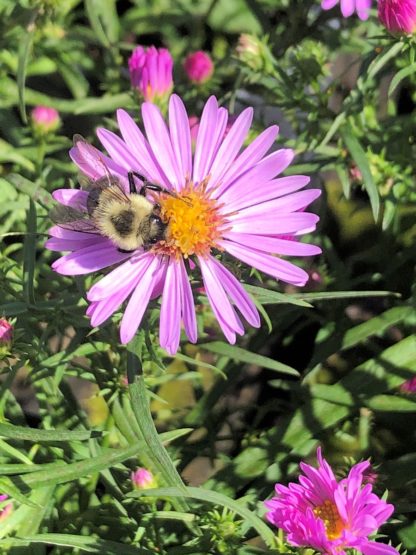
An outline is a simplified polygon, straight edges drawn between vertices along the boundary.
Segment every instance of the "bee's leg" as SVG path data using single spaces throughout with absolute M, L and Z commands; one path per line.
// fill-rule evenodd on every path
M 130 253 L 135 251 L 133 250 L 127 250 L 120 248 L 116 249 L 119 251 L 117 252 L 124 253 Z
M 145 178 L 134 172 L 130 171 L 128 174 L 129 190 L 130 194 L 137 194 L 137 189 L 136 184 L 134 178 L 135 175 L 139 177 L 144 181 L 145 181 Z

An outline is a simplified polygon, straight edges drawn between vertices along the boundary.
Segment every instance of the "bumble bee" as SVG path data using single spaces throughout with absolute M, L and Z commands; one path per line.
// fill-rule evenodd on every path
M 118 248 L 122 252 L 131 252 L 139 248 L 147 250 L 153 245 L 165 239 L 168 225 L 161 218 L 159 205 L 150 201 L 146 197 L 147 191 L 163 192 L 172 196 L 176 196 L 173 192 L 169 191 L 158 185 L 150 182 L 142 175 L 134 171 L 128 172 L 129 193 L 126 193 L 118 177 L 110 173 L 99 151 L 83 139 L 80 135 L 75 135 L 74 144 L 78 149 L 82 159 L 88 163 L 89 168 L 93 167 L 98 173 L 102 174 L 104 169 L 105 175 L 96 180 L 89 180 L 84 189 L 88 194 L 86 201 L 86 209 L 77 209 L 69 206 L 59 205 L 52 209 L 50 216 L 53 222 L 62 228 L 87 233 L 97 234 L 109 238 Z M 142 183 L 137 190 L 135 178 L 139 179 Z M 80 165 L 82 170 L 82 161 Z

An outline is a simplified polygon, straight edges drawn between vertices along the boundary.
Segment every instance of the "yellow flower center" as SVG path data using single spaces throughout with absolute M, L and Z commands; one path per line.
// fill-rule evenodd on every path
M 166 195 L 161 195 L 158 202 L 161 207 L 161 218 L 168 226 L 166 240 L 158 244 L 154 250 L 159 253 L 177 257 L 182 255 L 185 259 L 192 255 L 206 256 L 214 246 L 218 249 L 217 243 L 224 231 L 225 218 L 219 214 L 220 206 L 215 199 L 210 198 L 206 190 L 209 176 L 196 186 L 190 180 L 184 188 L 174 196 Z
M 318 506 L 313 509 L 314 514 L 324 522 L 325 527 L 328 539 L 331 540 L 339 538 L 341 534 L 344 529 L 344 524 L 339 514 L 335 504 L 327 499 L 322 505 Z

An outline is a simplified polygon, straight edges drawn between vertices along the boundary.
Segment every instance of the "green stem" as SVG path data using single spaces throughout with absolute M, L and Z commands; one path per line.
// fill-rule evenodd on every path
M 185 486 L 170 457 L 167 451 L 161 442 L 151 414 L 141 362 L 135 353 L 129 350 L 127 356 L 127 373 L 129 384 L 129 392 L 131 399 L 132 408 L 143 439 L 147 446 L 152 465 L 156 471 L 167 485 L 177 487 L 181 490 L 186 491 Z M 180 498 L 176 500 L 177 510 L 188 512 L 189 508 L 187 504 L 184 500 Z

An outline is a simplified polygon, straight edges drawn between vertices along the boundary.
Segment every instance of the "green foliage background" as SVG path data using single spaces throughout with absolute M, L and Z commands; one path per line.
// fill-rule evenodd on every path
M 262 500 L 271 494 L 275 482 L 296 479 L 298 461 L 314 455 L 318 443 L 342 476 L 349 462 L 371 457 L 378 475 L 375 489 L 380 496 L 386 489 L 397 511 L 384 531 L 394 543 L 411 552 L 416 548 L 416 475 L 415 396 L 400 394 L 399 385 L 416 374 L 414 261 L 416 226 L 415 213 L 416 46 L 413 38 L 390 38 L 373 17 L 368 21 L 342 20 L 337 9 L 322 13 L 317 0 L 153 0 L 132 2 L 111 0 L 0 0 L 0 231 L 3 243 L 0 257 L 1 313 L 15 322 L 14 344 L 0 367 L 0 490 L 13 498 L 14 513 L 0 524 L 0 549 L 9 554 L 62 554 L 84 552 L 107 554 L 276 553 L 290 550 L 263 520 Z M 302 262 L 315 278 L 304 290 L 295 290 L 239 268 L 264 317 L 261 331 L 249 330 L 238 346 L 225 344 L 202 295 L 198 314 L 201 340 L 196 347 L 184 343 L 174 361 L 157 344 L 158 303 L 154 303 L 135 341 L 126 349 L 118 344 L 117 317 L 99 329 L 90 330 L 84 296 L 94 277 L 67 279 L 49 268 L 56 255 L 44 249 L 52 191 L 76 181 L 76 171 L 67 154 L 75 131 L 93 140 L 97 125 L 115 129 L 114 110 L 121 106 L 139 118 L 138 99 L 130 90 L 126 61 L 136 44 L 167 46 L 175 58 L 175 91 L 185 99 L 189 113 L 199 114 L 204 101 L 212 93 L 233 112 L 255 105 L 254 135 L 271 122 L 281 124 L 280 144 L 296 149 L 297 157 L 289 172 L 311 174 L 324 193 L 316 209 L 322 218 L 318 232 L 308 239 L 322 245 L 323 256 Z M 214 79 L 200 88 L 190 87 L 181 65 L 184 55 L 199 48 L 210 52 L 215 62 Z M 58 132 L 41 138 L 34 132 L 27 114 L 37 103 L 57 108 L 63 124 Z M 161 488 L 153 497 L 132 494 L 130 472 L 141 465 L 153 470 Z M 258 34 L 260 54 L 253 59 L 237 56 L 236 47 L 240 33 Z

